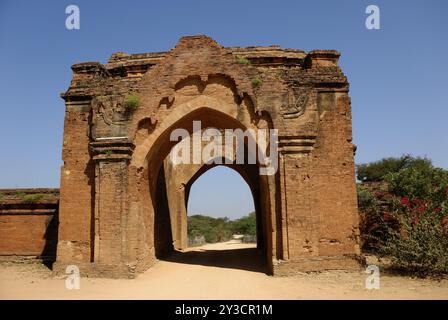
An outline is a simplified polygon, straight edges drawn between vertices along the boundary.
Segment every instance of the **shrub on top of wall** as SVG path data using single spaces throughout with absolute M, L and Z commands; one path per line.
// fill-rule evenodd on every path
M 36 203 L 38 202 L 45 197 L 45 194 L 28 194 L 23 197 L 22 200 L 25 203 Z
M 237 57 L 235 58 L 237 63 L 245 65 L 249 65 L 251 64 L 250 60 L 245 57 Z

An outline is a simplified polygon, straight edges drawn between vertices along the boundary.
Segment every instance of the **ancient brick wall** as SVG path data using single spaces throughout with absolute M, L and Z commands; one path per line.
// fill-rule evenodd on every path
M 193 134 L 193 121 L 201 121 L 204 128 L 231 129 L 278 129 L 279 169 L 274 175 L 260 176 L 250 182 L 251 188 L 256 191 L 254 201 L 260 215 L 262 235 L 267 267 L 275 274 L 288 274 L 300 271 L 356 267 L 359 253 L 358 225 L 351 126 L 351 110 L 347 79 L 338 65 L 339 53 L 333 50 L 316 50 L 308 53 L 295 49 L 283 49 L 277 46 L 238 48 L 225 48 L 206 36 L 183 37 L 170 52 L 137 54 L 115 53 L 105 65 L 97 62 L 80 63 L 73 66 L 73 79 L 69 89 L 63 95 L 66 105 L 61 183 L 60 222 L 56 269 L 62 270 L 66 264 L 78 264 L 84 272 L 104 276 L 132 276 L 156 263 L 157 248 L 168 248 L 180 233 L 170 219 L 173 215 L 170 209 L 180 207 L 167 201 L 183 201 L 184 197 L 175 197 L 164 190 L 159 178 L 165 160 L 175 143 L 168 138 L 174 129 L 181 128 Z M 137 98 L 138 104 L 132 107 L 128 103 L 129 97 Z M 171 233 L 164 231 L 171 224 Z
M 35 256 L 47 259 L 54 259 L 56 255 L 56 249 L 58 233 L 58 211 L 59 189 L 0 189 L 0 256 Z

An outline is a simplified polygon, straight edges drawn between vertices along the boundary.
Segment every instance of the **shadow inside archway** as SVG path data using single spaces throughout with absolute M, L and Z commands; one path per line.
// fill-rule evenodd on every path
M 241 248 L 239 249 L 226 249 L 222 250 L 206 249 L 201 249 L 189 251 L 175 251 L 160 260 L 177 263 L 199 265 L 214 267 L 238 269 L 247 271 L 267 273 L 268 270 L 266 264 L 265 254 L 262 249 L 254 248 Z

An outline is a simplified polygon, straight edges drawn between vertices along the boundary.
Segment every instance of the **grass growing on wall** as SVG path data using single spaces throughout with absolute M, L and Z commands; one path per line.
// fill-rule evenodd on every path
M 250 60 L 246 59 L 248 58 L 242 57 L 236 57 L 235 59 L 237 63 L 245 65 L 249 65 L 251 64 Z
M 22 200 L 25 203 L 36 203 L 43 199 L 45 196 L 45 194 L 28 194 L 23 197 Z

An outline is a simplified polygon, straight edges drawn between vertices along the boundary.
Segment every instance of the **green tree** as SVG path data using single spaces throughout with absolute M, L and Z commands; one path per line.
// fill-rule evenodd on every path
M 250 214 L 246 216 L 236 220 L 232 222 L 232 229 L 234 234 L 239 234 L 255 236 L 256 234 L 256 216 L 255 212 L 251 212 Z
M 214 218 L 209 216 L 199 215 L 193 215 L 188 217 L 187 232 L 189 237 L 205 236 L 204 237 L 207 243 L 213 243 L 231 240 L 233 234 L 239 234 L 255 236 L 256 234 L 256 216 L 254 211 L 248 215 L 236 220 L 229 220 L 227 217 L 223 218 Z
M 392 173 L 396 173 L 403 169 L 412 167 L 416 168 L 432 166 L 430 160 L 426 158 L 416 157 L 409 155 L 404 155 L 399 158 L 395 158 L 391 157 L 382 159 L 374 162 L 362 164 L 357 165 L 357 176 L 358 180 L 365 182 L 379 181 L 383 181 L 388 174 Z
M 207 216 L 201 215 L 193 215 L 188 218 L 187 230 L 188 236 L 193 237 L 199 236 L 203 235 L 207 243 L 212 243 L 229 240 L 231 238 L 232 234 L 228 218 L 215 218 Z
M 384 178 L 389 184 L 390 188 L 389 188 L 392 193 L 398 196 L 413 198 L 429 199 L 435 196 L 437 192 L 436 191 L 448 186 L 448 171 L 440 168 L 434 168 L 430 162 L 423 162 L 418 165 L 409 166 L 401 169 L 400 171 L 388 173 Z

